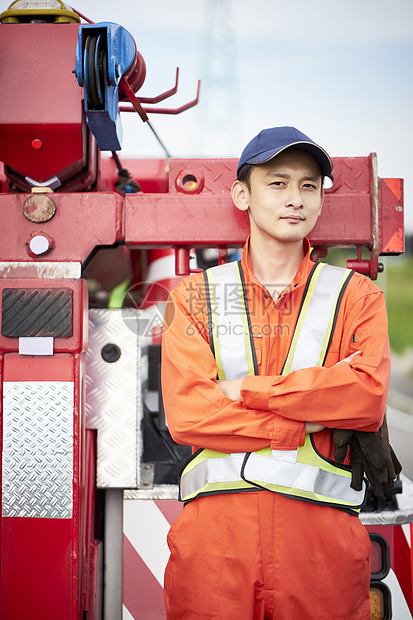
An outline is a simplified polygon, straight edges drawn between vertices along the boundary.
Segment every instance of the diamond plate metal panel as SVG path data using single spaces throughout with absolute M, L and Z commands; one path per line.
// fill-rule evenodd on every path
M 73 507 L 73 421 L 74 387 L 73 382 L 4 382 L 3 401 L 3 463 L 2 516 L 9 517 L 54 518 L 71 518 Z
M 97 429 L 97 487 L 102 488 L 138 488 L 140 481 L 140 463 L 142 451 L 141 418 L 142 414 L 140 352 L 140 344 L 137 333 L 138 316 L 136 310 L 130 309 L 115 310 L 101 309 L 90 309 L 89 314 L 89 343 L 86 359 L 86 423 L 88 429 Z M 108 344 L 119 347 L 121 357 L 113 362 L 106 362 L 102 356 L 102 349 Z

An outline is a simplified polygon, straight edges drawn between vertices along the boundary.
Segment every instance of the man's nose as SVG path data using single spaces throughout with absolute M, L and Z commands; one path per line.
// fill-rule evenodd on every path
M 287 196 L 286 201 L 286 206 L 291 207 L 295 209 L 299 209 L 303 206 L 303 202 L 301 192 L 299 188 L 295 188 L 291 188 Z

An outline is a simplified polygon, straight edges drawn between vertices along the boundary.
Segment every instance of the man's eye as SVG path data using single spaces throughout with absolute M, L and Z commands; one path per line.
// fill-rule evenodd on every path
M 276 186 L 278 187 L 283 185 L 285 183 L 282 181 L 275 181 L 271 183 L 271 185 Z
M 305 184 L 304 183 L 304 187 L 310 189 L 317 189 L 316 185 L 309 183 Z

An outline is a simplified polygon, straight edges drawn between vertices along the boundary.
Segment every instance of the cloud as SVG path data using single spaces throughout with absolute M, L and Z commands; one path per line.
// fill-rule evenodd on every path
M 230 19 L 229 25 L 240 37 L 262 40 L 267 37 L 281 41 L 298 42 L 322 47 L 328 44 L 350 44 L 356 41 L 368 45 L 374 43 L 412 41 L 413 3 L 409 0 L 353 0 L 257 0 L 234 0 L 224 3 L 213 0 L 179 0 L 173 3 L 168 0 L 143 0 L 138 3 L 132 0 L 78 0 L 76 8 L 93 20 L 112 20 L 122 24 L 129 29 L 147 31 L 186 33 L 202 33 L 211 23 L 210 17 L 219 10 L 221 20 Z

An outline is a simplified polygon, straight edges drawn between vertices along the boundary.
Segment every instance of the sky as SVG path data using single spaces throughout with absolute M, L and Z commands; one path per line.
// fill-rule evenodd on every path
M 200 100 L 196 107 L 178 116 L 150 115 L 150 121 L 173 157 L 238 157 L 245 144 L 264 127 L 293 124 L 326 149 L 333 156 L 362 156 L 377 152 L 379 177 L 400 177 L 405 179 L 405 218 L 407 231 L 413 234 L 413 159 L 411 153 L 413 138 L 413 0 L 177 0 L 77 0 L 72 6 L 95 22 L 111 21 L 122 25 L 131 33 L 146 63 L 147 77 L 138 95 L 152 96 L 169 89 L 174 84 L 176 67 L 181 68 L 178 94 L 159 105 L 176 108 L 195 97 L 198 78 L 202 81 Z M 122 153 L 123 157 L 163 157 L 163 152 L 149 128 L 141 122 L 137 114 L 122 114 L 124 135 Z M 9 4 L 1 0 L 0 7 L 4 11 Z

